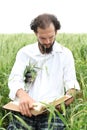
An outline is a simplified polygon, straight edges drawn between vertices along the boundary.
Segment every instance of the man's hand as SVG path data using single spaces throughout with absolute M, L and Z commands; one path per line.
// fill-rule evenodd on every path
M 76 95 L 77 90 L 73 88 L 69 90 L 66 92 L 66 95 L 70 95 L 73 96 L 64 102 L 65 106 L 68 106 L 73 102 Z M 55 107 L 61 112 L 62 111 L 61 106 L 60 104 Z
M 77 90 L 73 88 L 69 90 L 66 92 L 66 95 L 71 95 L 72 96 L 69 100 L 65 101 L 65 105 L 67 106 L 71 104 L 74 100 L 74 99 L 76 96 Z
M 32 115 L 30 111 L 32 108 L 33 110 L 33 103 L 35 103 L 35 102 L 23 89 L 19 89 L 16 94 L 19 99 L 19 108 L 22 115 L 25 115 L 31 117 Z

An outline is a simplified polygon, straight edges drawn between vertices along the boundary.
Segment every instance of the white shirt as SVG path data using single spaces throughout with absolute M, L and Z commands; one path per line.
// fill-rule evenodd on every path
M 25 85 L 24 81 L 24 77 L 23 75 L 26 65 L 30 64 L 34 64 L 41 69 L 37 70 L 37 76 L 32 87 L 30 88 L 29 93 L 30 96 L 37 101 L 46 101 L 44 100 L 50 101 L 56 98 L 59 98 L 64 95 L 65 91 L 70 90 L 68 89 L 74 88 L 79 90 L 80 88 L 76 78 L 75 68 L 74 63 L 74 59 L 72 54 L 70 50 L 62 46 L 58 43 L 57 44 L 56 40 L 53 46 L 53 49 L 52 53 L 48 54 L 41 54 L 41 53 L 38 47 L 38 43 L 31 44 L 26 46 L 19 50 L 18 54 L 17 52 L 16 60 L 13 67 L 10 75 L 9 78 L 8 84 L 10 91 L 9 97 L 13 100 L 15 99 L 15 96 L 18 89 L 23 88 L 23 90 Z

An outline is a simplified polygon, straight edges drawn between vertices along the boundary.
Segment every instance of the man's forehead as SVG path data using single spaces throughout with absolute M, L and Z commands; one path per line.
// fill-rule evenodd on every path
M 50 38 L 54 36 L 55 36 L 55 32 L 52 32 L 48 33 L 38 33 L 38 37 L 45 38 Z
M 51 23 L 50 25 L 45 28 L 38 27 L 37 30 L 37 32 L 41 32 L 44 33 L 44 31 L 48 32 L 52 30 L 55 31 L 55 28 L 53 24 Z

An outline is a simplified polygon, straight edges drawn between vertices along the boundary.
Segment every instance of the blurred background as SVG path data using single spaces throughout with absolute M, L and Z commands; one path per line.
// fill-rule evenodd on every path
M 55 15 L 56 15 L 59 20 L 61 24 L 61 28 L 60 33 L 87 33 L 87 14 L 86 16 L 87 10 L 87 0 L 0 0 L 0 33 L 31 33 L 30 26 L 29 26 L 32 19 L 38 15 L 42 13 L 51 13 Z

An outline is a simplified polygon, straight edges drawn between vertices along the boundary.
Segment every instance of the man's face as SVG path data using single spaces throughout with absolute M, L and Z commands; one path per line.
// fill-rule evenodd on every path
M 55 28 L 53 24 L 49 24 L 51 25 L 45 29 L 40 28 L 38 27 L 36 35 L 37 36 L 39 48 L 41 52 L 41 53 L 45 54 L 43 53 L 51 53 L 53 45 L 53 44 L 55 40 L 56 33 Z

